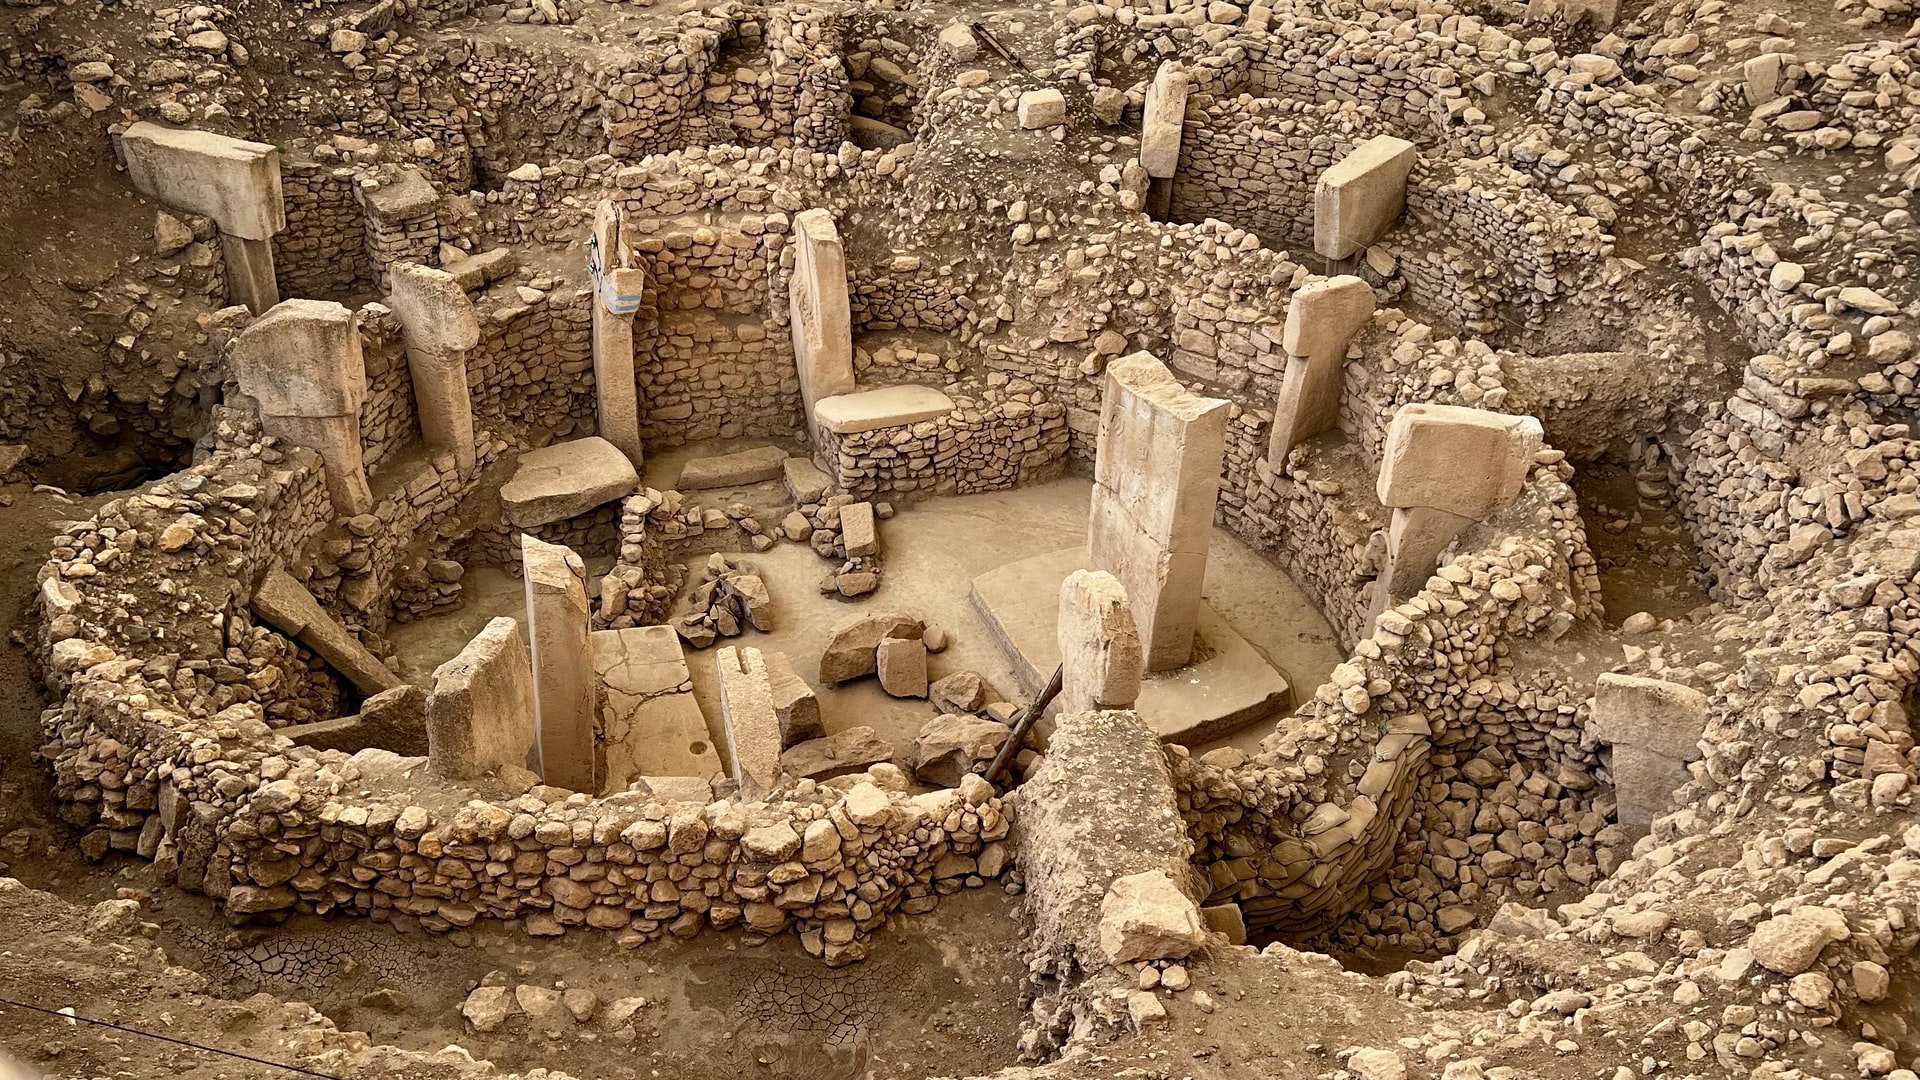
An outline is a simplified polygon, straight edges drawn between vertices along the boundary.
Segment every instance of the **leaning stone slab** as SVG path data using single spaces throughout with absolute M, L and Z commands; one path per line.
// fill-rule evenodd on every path
M 1059 709 L 1063 712 L 1132 707 L 1140 693 L 1144 663 L 1141 642 L 1124 589 L 1116 577 L 1103 571 L 1076 570 L 1063 581 L 1059 593 L 1058 639 L 1061 658 L 1062 684 Z
M 683 491 L 730 487 L 777 479 L 783 475 L 783 464 L 789 456 L 784 449 L 765 445 L 724 455 L 691 459 L 683 467 L 676 487 Z
M 919 385 L 900 385 L 821 398 L 814 407 L 814 419 L 821 427 L 838 434 L 858 433 L 894 426 L 901 426 L 943 416 L 952 411 L 955 405 L 949 396 L 937 389 Z
M 1538 419 L 1457 406 L 1420 403 L 1403 406 L 1391 421 L 1383 447 L 1376 492 L 1382 504 L 1391 508 L 1426 507 L 1481 521 L 1517 496 L 1545 439 Z
M 1190 90 L 1191 78 L 1178 61 L 1169 60 L 1161 64 L 1147 90 L 1144 100 L 1139 159 L 1148 176 L 1154 178 L 1171 178 L 1176 175 L 1183 136 L 1184 119 Z
M 271 625 L 316 652 L 364 694 L 373 695 L 399 686 L 403 683 L 350 632 L 319 605 L 307 589 L 285 571 L 276 567 L 267 571 L 255 589 L 251 604 L 252 610 Z
M 755 797 L 771 791 L 778 784 L 781 752 L 780 728 L 764 657 L 758 648 L 728 646 L 717 650 L 715 662 L 719 678 L 724 731 L 728 749 L 732 775 L 744 797 Z
M 174 208 L 212 217 L 224 234 L 252 240 L 269 240 L 286 228 L 278 154 L 274 146 L 194 129 L 178 129 L 144 121 L 133 124 L 119 137 L 133 187 Z
M 505 766 L 524 767 L 535 744 L 533 679 L 528 652 L 518 624 L 509 617 L 494 618 L 456 656 L 435 670 L 426 708 L 429 771 L 451 779 L 475 779 Z
M 639 477 L 631 461 L 613 444 L 596 436 L 551 445 L 524 453 L 519 460 L 514 474 L 499 490 L 505 521 L 519 528 L 528 529 L 573 517 L 630 494 L 638 487 Z
M 1381 135 L 1364 142 L 1322 174 L 1316 186 L 1314 216 L 1315 251 L 1329 259 L 1345 259 L 1377 241 L 1399 217 L 1404 209 L 1407 179 L 1419 155 L 1415 144 L 1393 136 Z
M 794 778 L 822 781 L 839 776 L 865 772 L 870 766 L 890 761 L 893 756 L 893 744 L 879 737 L 872 727 L 858 726 L 829 735 L 800 742 L 784 752 L 781 757 L 782 772 Z
M 617 790 L 638 777 L 682 776 L 696 778 L 703 784 L 723 770 L 705 717 L 694 694 L 691 675 L 677 634 L 668 625 L 593 631 L 591 638 L 593 660 L 602 689 L 600 718 L 603 740 L 606 789 Z

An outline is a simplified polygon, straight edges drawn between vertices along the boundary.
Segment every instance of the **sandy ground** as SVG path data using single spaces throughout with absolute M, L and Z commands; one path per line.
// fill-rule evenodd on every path
M 774 601 L 775 630 L 733 639 L 739 644 L 786 653 L 803 676 L 816 683 L 819 658 L 833 625 L 854 615 L 900 610 L 946 628 L 951 645 L 929 660 L 930 679 L 967 669 L 980 673 L 1009 700 L 1021 700 L 1012 667 L 986 629 L 968 598 L 972 578 L 1010 562 L 1085 543 L 1091 483 L 1072 477 L 1022 489 L 901 504 L 895 516 L 880 524 L 883 581 L 878 592 L 854 601 L 819 592 L 819 581 L 835 567 L 804 544 L 783 542 L 766 552 L 728 555 L 737 564 L 762 573 Z M 1305 699 L 1341 659 L 1330 628 L 1303 589 L 1238 538 L 1216 529 L 1208 570 L 1205 599 L 1292 683 L 1296 700 Z M 456 653 L 489 619 L 501 615 L 522 617 L 521 583 L 502 570 L 478 568 L 467 573 L 459 608 L 392 631 L 401 677 L 426 683 L 434 667 Z M 925 700 L 889 698 L 872 678 L 818 690 L 827 731 L 870 725 L 903 756 L 922 724 L 938 711 Z M 760 509 L 763 523 L 773 527 L 790 504 L 781 485 L 775 483 L 693 494 L 702 505 L 746 504 Z M 717 737 L 719 708 L 713 649 L 687 652 L 698 699 Z M 645 479 L 654 486 L 671 486 L 686 458 L 716 451 L 716 446 L 682 447 L 649 460 Z M 1251 750 L 1272 725 L 1263 721 L 1220 741 Z M 689 560 L 689 581 L 696 584 L 703 556 Z M 1035 597 L 1035 603 L 1053 604 L 1054 596 Z

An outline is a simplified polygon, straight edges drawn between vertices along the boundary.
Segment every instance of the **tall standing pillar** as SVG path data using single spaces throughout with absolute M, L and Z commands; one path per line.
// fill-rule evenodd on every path
M 851 392 L 856 387 L 852 356 L 850 304 L 843 247 L 830 211 L 815 207 L 794 216 L 795 262 L 789 284 L 790 322 L 806 421 L 811 430 L 815 403 L 822 398 Z
M 536 736 L 543 780 L 552 785 L 595 794 L 595 733 L 597 714 L 597 685 L 591 645 L 590 611 L 585 588 L 586 567 L 578 555 L 566 546 L 547 543 L 522 532 L 521 549 L 533 680 Z
M 595 293 L 591 306 L 593 362 L 595 375 L 597 427 L 599 435 L 621 450 L 638 470 L 643 464 L 633 332 L 634 315 L 644 298 L 644 271 L 629 265 L 622 213 L 612 200 L 602 200 L 598 207 L 588 249 L 588 267 Z
M 1148 672 L 1182 668 L 1190 659 L 1201 604 L 1207 555 L 1220 481 L 1229 401 L 1196 396 L 1181 385 L 1162 362 L 1142 351 L 1108 365 L 1098 438 L 1089 540 L 1094 567 L 1117 576 L 1133 606 Z
M 1162 62 L 1145 94 L 1139 160 L 1149 179 L 1147 213 L 1155 220 L 1165 220 L 1170 216 L 1174 178 L 1177 172 L 1183 135 L 1185 113 L 1191 85 L 1190 76 L 1177 60 Z
M 241 332 L 234 342 L 233 361 L 240 388 L 258 403 L 265 432 L 314 449 L 322 458 L 328 490 L 336 511 L 345 515 L 367 513 L 373 504 L 362 457 L 360 414 L 366 391 L 366 377 L 356 314 L 337 302 L 297 299 L 280 302 Z
M 1346 356 L 1349 343 L 1371 317 L 1376 305 L 1371 287 L 1358 277 L 1340 276 L 1310 283 L 1293 294 L 1283 334 L 1283 348 L 1288 357 L 1268 449 L 1268 460 L 1277 470 L 1293 447 L 1338 424 L 1343 393 Z
M 229 298 L 259 315 L 280 302 L 270 240 L 286 227 L 278 154 L 274 146 L 194 129 L 169 128 L 146 120 L 131 125 L 120 135 L 119 146 L 135 189 L 177 209 L 212 217 L 220 230 Z
M 1316 185 L 1314 215 L 1315 251 L 1335 262 L 1347 260 L 1380 238 L 1399 218 L 1404 208 L 1409 175 L 1419 156 L 1415 143 L 1382 134 L 1363 143 L 1322 174 Z
M 479 343 L 480 329 L 478 317 L 464 288 L 447 272 L 413 263 L 394 263 L 388 270 L 389 302 L 402 325 L 416 409 L 424 442 L 433 449 L 452 453 L 461 472 L 470 472 L 476 464 L 476 444 L 466 354 Z

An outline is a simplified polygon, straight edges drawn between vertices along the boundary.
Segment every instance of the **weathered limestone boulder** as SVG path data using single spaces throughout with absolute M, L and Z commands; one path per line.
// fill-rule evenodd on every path
M 1063 93 L 1055 87 L 1022 92 L 1017 105 L 1017 114 L 1020 127 L 1030 130 L 1052 126 L 1066 122 L 1066 104 Z
M 924 698 L 928 694 L 927 655 L 924 643 L 919 637 L 905 638 L 890 637 L 882 639 L 876 649 L 876 670 L 882 688 L 889 696 L 904 698 Z
M 1804 972 L 1814 964 L 1827 944 L 1835 940 L 1833 928 L 1797 911 L 1767 919 L 1756 927 L 1747 944 L 1757 962 L 1771 971 L 1790 976 Z
M 790 660 L 783 652 L 769 652 L 764 655 L 775 709 L 779 721 L 782 747 L 789 747 L 824 735 L 818 698 L 811 686 L 796 672 Z
M 822 684 L 835 685 L 876 671 L 876 650 L 884 638 L 920 638 L 925 626 L 919 618 L 897 612 L 878 612 L 851 616 L 835 625 L 821 656 L 819 677 Z
M 969 670 L 951 673 L 932 683 L 928 695 L 933 704 L 945 713 L 974 713 L 983 709 L 990 700 L 994 700 L 996 692 L 979 673 Z
M 1196 905 L 1165 870 L 1153 870 L 1115 878 L 1102 899 L 1099 932 L 1102 949 L 1109 961 L 1116 964 L 1147 960 L 1185 958 L 1205 941 L 1205 931 Z
M 785 450 L 773 445 L 746 449 L 723 455 L 691 459 L 684 465 L 676 487 L 682 491 L 733 487 L 777 479 L 783 475 L 783 465 L 789 456 Z
M 857 726 L 827 736 L 806 740 L 793 746 L 781 754 L 781 769 L 786 775 L 797 778 L 820 780 L 866 771 L 870 766 L 892 760 L 893 744 L 878 736 L 872 727 Z
M 1143 647 L 1125 591 L 1118 578 L 1104 571 L 1076 570 L 1062 582 L 1058 600 L 1059 610 L 1057 633 L 1062 665 L 1061 711 L 1070 712 L 1130 707 L 1139 695 L 1144 664 Z
M 913 761 L 916 777 L 942 788 L 958 785 L 964 775 L 978 771 L 991 762 L 1012 731 L 1007 725 L 976 716 L 947 713 L 927 722 L 916 736 Z

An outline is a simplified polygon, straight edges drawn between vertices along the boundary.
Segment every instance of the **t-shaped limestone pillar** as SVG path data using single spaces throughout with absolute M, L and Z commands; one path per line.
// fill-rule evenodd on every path
M 356 314 L 337 302 L 297 299 L 279 303 L 242 331 L 232 347 L 235 370 L 242 391 L 259 402 L 263 427 L 268 433 L 316 450 L 323 459 L 329 492 L 336 510 L 345 515 L 369 512 L 372 502 L 362 458 L 360 412 L 367 388 Z
M 550 785 L 595 794 L 595 736 L 598 697 L 590 634 L 590 610 L 585 588 L 586 567 L 578 555 L 565 546 L 547 543 L 522 532 L 521 549 L 533 677 L 536 727 L 542 778 Z
M 1060 710 L 1063 715 L 1095 710 L 1131 708 L 1139 694 L 1144 663 L 1141 640 L 1121 581 L 1105 571 L 1077 570 L 1064 580 L 1060 589 L 1057 634 L 1062 666 Z
M 1178 168 L 1183 135 L 1184 118 L 1191 85 L 1190 76 L 1177 60 L 1161 63 L 1145 94 L 1139 160 L 1149 179 L 1148 196 L 1148 213 L 1154 220 L 1165 220 L 1170 212 L 1173 181 Z
M 633 318 L 644 297 L 644 272 L 629 265 L 623 218 L 617 204 L 611 200 L 600 201 L 588 247 L 588 270 L 596 292 L 591 308 L 598 434 L 622 451 L 638 469 L 643 463 L 633 337 Z
M 390 304 L 402 325 L 416 407 L 424 440 L 431 449 L 451 451 L 461 472 L 472 471 L 477 457 L 466 353 L 480 342 L 479 319 L 464 288 L 447 272 L 413 263 L 394 263 L 389 269 Z
M 287 227 L 277 151 L 273 146 L 193 129 L 175 129 L 141 120 L 120 135 L 121 150 L 134 188 L 175 208 L 212 217 L 221 231 L 230 298 L 261 314 L 279 301 L 270 240 Z
M 1283 348 L 1288 355 L 1285 376 L 1279 396 L 1268 451 L 1269 462 L 1277 468 L 1295 446 L 1337 424 L 1342 400 L 1347 347 L 1355 335 L 1368 323 L 1375 309 L 1374 293 L 1364 280 L 1351 276 L 1339 276 L 1309 283 L 1292 295 L 1283 336 Z
M 426 708 L 429 772 L 452 779 L 474 779 L 505 765 L 524 767 L 535 739 L 532 681 L 527 649 L 516 621 L 509 617 L 494 618 L 456 656 L 435 670 Z
M 1708 699 L 1701 692 L 1677 683 L 1649 678 L 1608 673 L 1599 676 L 1588 723 L 1589 734 L 1612 745 L 1612 769 L 1619 822 L 1642 826 L 1672 807 L 1672 792 L 1691 777 L 1685 764 L 1700 757 L 1698 742 L 1704 734 L 1708 716 Z
M 1315 189 L 1314 249 L 1327 259 L 1344 260 L 1376 241 L 1398 218 L 1404 208 L 1408 175 L 1418 157 L 1417 147 L 1407 140 L 1384 135 L 1367 140 L 1322 174 Z
M 795 263 L 789 285 L 790 322 L 807 425 L 812 428 L 814 404 L 822 398 L 851 392 L 856 387 L 852 359 L 850 306 L 843 246 L 830 211 L 815 207 L 794 216 Z
M 1183 667 L 1191 657 L 1224 452 L 1224 437 L 1230 402 L 1191 394 L 1155 357 L 1142 351 L 1112 362 L 1108 368 L 1099 429 L 1089 539 L 1093 565 L 1118 577 L 1135 612 L 1148 672 Z
M 1381 504 L 1392 509 L 1386 566 L 1380 577 L 1374 603 L 1376 612 L 1416 591 L 1432 572 L 1436 556 L 1468 523 L 1485 519 L 1517 496 L 1543 442 L 1543 432 L 1538 419 L 1456 406 L 1419 403 L 1401 407 L 1388 427 L 1376 489 Z

